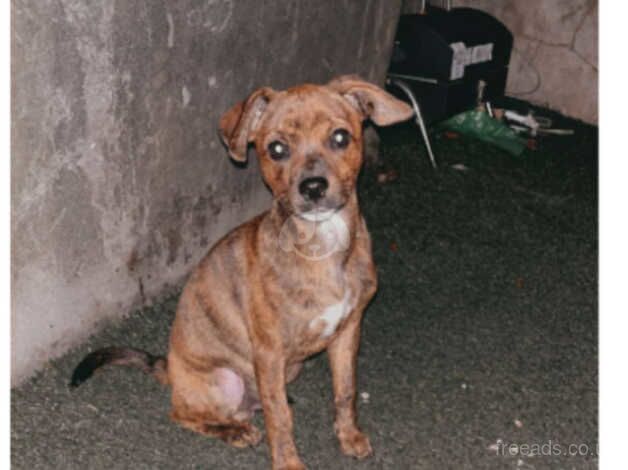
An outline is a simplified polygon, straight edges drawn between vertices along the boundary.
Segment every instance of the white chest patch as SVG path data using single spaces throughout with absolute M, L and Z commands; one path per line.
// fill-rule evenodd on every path
M 331 305 L 326 308 L 325 309 L 322 314 L 310 321 L 310 327 L 318 326 L 318 322 L 324 322 L 324 328 L 321 334 L 321 338 L 328 338 L 335 332 L 340 322 L 350 313 L 351 307 L 349 300 L 350 296 L 350 291 L 347 289 L 343 298 L 340 302 Z
M 349 230 L 342 216 L 337 212 L 320 224 L 320 229 L 328 247 L 335 251 L 339 252 L 348 249 L 349 245 Z

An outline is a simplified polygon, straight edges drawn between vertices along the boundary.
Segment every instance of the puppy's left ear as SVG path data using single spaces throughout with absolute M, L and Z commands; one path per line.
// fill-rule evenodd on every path
M 264 87 L 252 93 L 246 100 L 235 105 L 223 114 L 220 120 L 219 127 L 221 139 L 228 148 L 230 155 L 234 160 L 245 163 L 248 143 L 254 140 L 254 133 L 265 110 L 271 98 L 276 92 L 270 88 Z
M 358 111 L 362 113 L 363 119 L 370 118 L 373 122 L 379 126 L 386 126 L 407 120 L 412 117 L 414 113 L 412 108 L 406 103 L 396 98 L 376 85 L 363 80 L 359 77 L 352 75 L 346 75 L 335 78 L 327 85 L 335 90 L 351 103 Z

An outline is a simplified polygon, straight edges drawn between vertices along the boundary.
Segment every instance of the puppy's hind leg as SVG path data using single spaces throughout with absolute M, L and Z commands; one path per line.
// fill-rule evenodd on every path
M 185 372 L 181 377 L 171 371 L 171 378 L 174 378 L 173 386 L 171 418 L 176 422 L 186 428 L 204 435 L 218 438 L 232 446 L 240 448 L 257 445 L 260 441 L 262 436 L 260 431 L 248 421 L 250 414 L 247 410 L 242 410 L 241 406 L 244 396 L 244 383 L 241 377 L 230 368 L 216 368 L 207 374 Z

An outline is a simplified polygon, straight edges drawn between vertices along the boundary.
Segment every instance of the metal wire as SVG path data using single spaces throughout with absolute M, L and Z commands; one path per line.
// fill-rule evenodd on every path
M 420 107 L 413 93 L 407 84 L 403 80 L 387 77 L 387 83 L 395 85 L 403 91 L 408 97 L 411 103 L 415 113 L 415 120 L 421 131 L 428 153 L 432 166 L 435 170 L 437 166 L 430 142 L 426 127 L 420 109 Z

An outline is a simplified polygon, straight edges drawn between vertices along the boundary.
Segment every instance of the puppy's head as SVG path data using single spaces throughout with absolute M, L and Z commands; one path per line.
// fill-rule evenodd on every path
M 353 191 L 362 160 L 362 122 L 368 118 L 381 127 L 409 119 L 413 113 L 411 107 L 374 85 L 352 76 L 342 76 L 325 85 L 303 85 L 283 91 L 261 88 L 252 93 L 245 101 L 237 104 L 223 115 L 220 122 L 221 136 L 233 160 L 245 162 L 248 144 L 254 142 L 264 179 L 281 205 L 289 212 L 308 220 L 321 220 L 331 215 L 345 204 Z

